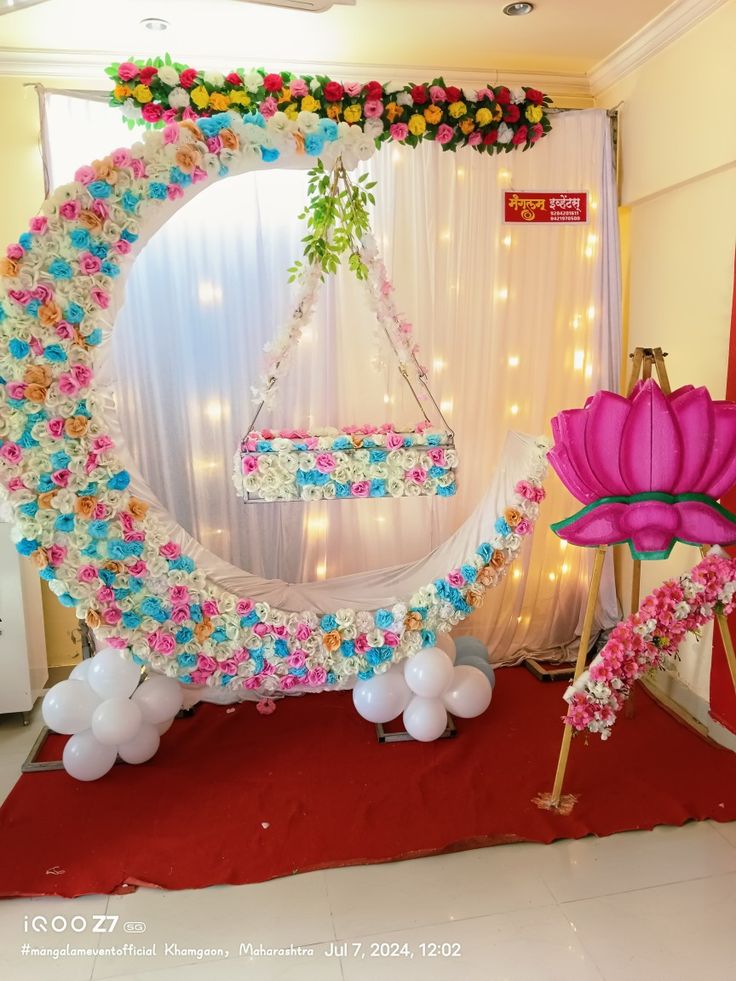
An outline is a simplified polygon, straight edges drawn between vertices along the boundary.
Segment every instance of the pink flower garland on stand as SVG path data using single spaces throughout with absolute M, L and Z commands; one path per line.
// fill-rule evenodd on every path
M 677 579 L 668 580 L 646 597 L 639 610 L 614 627 L 605 645 L 586 671 L 569 687 L 564 697 L 569 706 L 564 722 L 575 730 L 596 733 L 604 740 L 610 737 L 611 729 L 631 690 L 633 683 L 655 669 L 669 666 L 678 657 L 678 649 L 687 633 L 695 633 L 718 614 L 728 615 L 736 605 L 736 561 L 717 546 L 688 573 Z

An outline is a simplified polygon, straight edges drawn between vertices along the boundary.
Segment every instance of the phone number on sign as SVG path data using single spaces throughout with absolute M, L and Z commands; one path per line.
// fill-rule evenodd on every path
M 423 958 L 460 958 L 462 954 L 461 945 L 456 942 L 423 942 L 413 947 L 407 943 L 393 942 L 360 942 L 356 941 L 332 943 L 324 950 L 324 956 L 328 957 L 375 958 L 401 958 L 412 959 L 416 956 Z

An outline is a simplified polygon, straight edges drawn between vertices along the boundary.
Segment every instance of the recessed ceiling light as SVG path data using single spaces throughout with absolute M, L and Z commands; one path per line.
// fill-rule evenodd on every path
M 140 21 L 142 26 L 152 31 L 164 31 L 168 29 L 169 24 L 165 19 L 155 18 L 146 18 Z
M 503 9 L 503 13 L 510 17 L 519 16 L 523 16 L 531 13 L 534 9 L 534 4 L 527 2 L 517 2 L 506 5 Z

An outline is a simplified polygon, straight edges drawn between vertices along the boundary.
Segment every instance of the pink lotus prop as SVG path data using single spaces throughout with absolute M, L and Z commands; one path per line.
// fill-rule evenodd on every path
M 736 403 L 713 400 L 705 387 L 686 386 L 666 396 L 653 379 L 638 382 L 629 398 L 601 390 L 588 400 L 583 408 L 563 411 L 551 421 L 555 444 L 548 458 L 564 484 L 585 507 L 576 514 L 551 526 L 558 536 L 576 545 L 590 546 L 628 542 L 633 556 L 642 559 L 666 559 L 676 540 L 692 544 L 736 544 L 736 516 L 716 502 L 736 483 Z

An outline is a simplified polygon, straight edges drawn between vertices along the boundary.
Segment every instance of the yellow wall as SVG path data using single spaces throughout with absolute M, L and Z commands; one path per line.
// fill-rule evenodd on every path
M 688 383 L 707 386 L 714 397 L 724 397 L 729 338 L 736 217 L 736 126 L 729 108 L 729 95 L 736 87 L 736 58 L 733 53 L 736 34 L 736 4 L 733 0 L 597 98 L 598 105 L 610 107 L 622 102 L 620 121 L 624 257 L 629 274 L 624 281 L 627 343 L 629 351 L 636 346 L 661 346 L 670 353 L 666 363 L 673 387 Z M 710 636 L 687 643 L 679 670 L 680 680 L 701 697 L 708 698 L 710 662 Z M 642 592 L 691 567 L 698 560 L 697 550 L 679 545 L 667 562 L 645 563 L 642 573 Z

